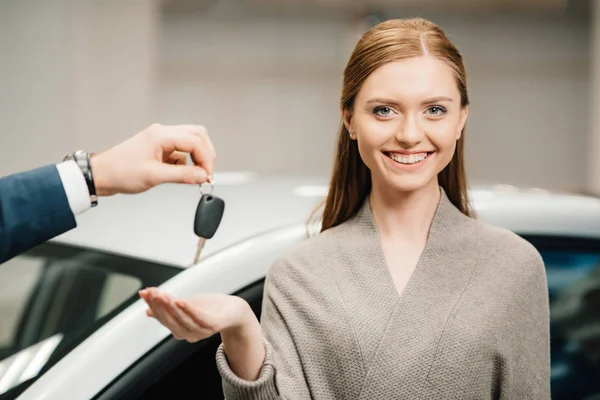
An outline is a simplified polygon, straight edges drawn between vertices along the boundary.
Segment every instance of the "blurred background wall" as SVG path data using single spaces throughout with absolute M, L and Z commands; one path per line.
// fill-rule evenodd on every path
M 100 151 L 128 137 L 153 122 L 168 124 L 190 123 L 206 125 L 217 149 L 219 170 L 251 170 L 263 174 L 329 175 L 340 116 L 338 106 L 343 68 L 359 36 L 372 24 L 388 18 L 423 16 L 441 25 L 461 50 L 467 66 L 471 104 L 467 136 L 467 166 L 471 183 L 502 183 L 600 192 L 600 59 L 599 6 L 591 1 L 533 0 L 374 1 L 298 0 L 84 0 L 20 1 L 0 0 L 0 175 L 59 161 L 64 154 L 80 147 Z

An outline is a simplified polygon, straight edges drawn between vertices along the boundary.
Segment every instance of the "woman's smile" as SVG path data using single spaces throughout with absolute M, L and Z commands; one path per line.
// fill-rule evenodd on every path
M 385 157 L 387 163 L 391 165 L 394 169 L 399 169 L 403 171 L 414 171 L 419 169 L 426 165 L 430 159 L 434 156 L 435 152 L 431 151 L 431 152 L 424 151 L 418 152 L 408 152 L 384 151 L 382 153 Z

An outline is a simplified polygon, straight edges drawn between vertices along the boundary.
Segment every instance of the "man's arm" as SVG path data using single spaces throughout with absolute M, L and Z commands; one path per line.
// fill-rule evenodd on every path
M 54 164 L 29 171 L 5 177 L 0 179 L 0 263 L 10 259 L 16 255 L 75 227 L 76 222 L 63 186 L 59 172 Z
M 92 207 L 91 190 L 99 196 L 109 196 L 119 193 L 136 194 L 164 183 L 200 184 L 211 179 L 216 155 L 213 145 L 204 127 L 191 125 L 165 126 L 154 124 L 136 135 L 112 148 L 85 161 L 83 167 L 72 160 L 5 177 L 0 179 L 0 263 L 5 261 L 41 243 L 76 227 L 75 216 Z M 187 155 L 191 156 L 194 165 L 187 165 Z

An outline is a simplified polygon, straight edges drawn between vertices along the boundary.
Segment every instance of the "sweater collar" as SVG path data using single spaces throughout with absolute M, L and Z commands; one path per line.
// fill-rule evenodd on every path
M 441 232 L 441 233 L 454 230 L 462 222 L 470 218 L 463 214 L 449 199 L 445 190 L 440 185 L 440 198 L 429 231 L 429 237 L 434 234 Z M 353 219 L 353 223 L 363 226 L 368 226 L 371 228 L 377 229 L 370 202 L 370 195 L 368 195 L 363 204 Z

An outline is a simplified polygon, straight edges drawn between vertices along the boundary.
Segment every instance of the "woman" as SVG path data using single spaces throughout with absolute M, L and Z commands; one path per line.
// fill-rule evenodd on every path
M 513 233 L 486 225 L 470 216 L 463 163 L 463 136 L 468 107 L 465 71 L 461 56 L 439 27 L 423 19 L 390 20 L 373 27 L 361 38 L 345 70 L 341 105 L 343 120 L 332 179 L 323 214 L 322 232 L 279 259 L 267 274 L 261 327 L 246 303 L 235 296 L 201 295 L 189 300 L 174 300 L 152 288 L 140 293 L 150 306 L 149 313 L 170 329 L 176 338 L 197 341 L 220 331 L 223 342 L 216 355 L 226 398 L 347 399 L 417 398 L 432 399 L 549 399 L 549 307 L 544 265 L 538 251 Z

